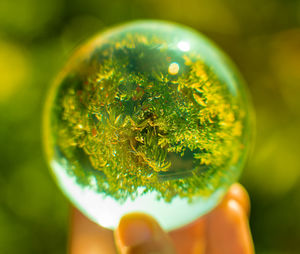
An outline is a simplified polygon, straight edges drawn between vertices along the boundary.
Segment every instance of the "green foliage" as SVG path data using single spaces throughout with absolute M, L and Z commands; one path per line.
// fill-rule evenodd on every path
M 183 54 L 168 48 L 167 42 L 156 37 L 130 33 L 120 40 L 114 39 L 100 46 L 93 51 L 90 58 L 75 69 L 86 70 L 68 73 L 58 91 L 52 118 L 54 138 L 60 152 L 70 163 L 66 167 L 71 174 L 76 176 L 78 183 L 89 184 L 92 175 L 97 175 L 96 179 L 98 191 L 103 192 L 121 201 L 129 197 L 134 198 L 139 187 L 143 187 L 144 192 L 155 190 L 167 201 L 178 195 L 190 199 L 196 195 L 209 196 L 230 173 L 230 167 L 237 164 L 243 152 L 241 148 L 241 139 L 245 112 L 239 108 L 239 98 L 232 95 L 228 89 L 198 55 L 190 53 Z

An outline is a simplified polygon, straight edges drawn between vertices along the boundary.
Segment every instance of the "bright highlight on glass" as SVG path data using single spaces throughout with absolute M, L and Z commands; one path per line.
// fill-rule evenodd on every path
M 148 213 L 157 219 L 166 230 L 177 228 L 190 222 L 214 208 L 226 192 L 229 186 L 238 179 L 247 154 L 250 135 L 249 124 L 249 104 L 243 83 L 235 69 L 221 51 L 203 36 L 190 29 L 167 22 L 148 21 L 146 22 L 134 22 L 105 31 L 78 49 L 57 79 L 50 93 L 45 113 L 45 144 L 50 165 L 59 185 L 72 202 L 87 216 L 102 226 L 113 229 L 117 226 L 120 218 L 126 213 L 137 211 Z
M 186 52 L 190 50 L 190 46 L 188 42 L 184 41 L 180 41 L 178 44 L 178 47 L 181 51 Z
M 175 63 L 171 63 L 169 66 L 168 70 L 169 74 L 174 75 L 176 75 L 179 71 L 179 67 L 178 63 L 174 62 Z

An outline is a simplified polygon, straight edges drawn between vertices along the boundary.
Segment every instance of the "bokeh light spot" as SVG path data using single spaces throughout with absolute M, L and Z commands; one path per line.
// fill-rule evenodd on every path
M 174 62 L 170 64 L 168 70 L 168 72 L 172 75 L 176 75 L 179 71 L 179 67 L 178 63 Z

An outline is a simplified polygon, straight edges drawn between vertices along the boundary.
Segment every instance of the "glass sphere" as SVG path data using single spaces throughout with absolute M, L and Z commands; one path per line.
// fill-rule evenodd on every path
M 238 179 L 248 152 L 250 133 L 249 102 L 244 84 L 238 73 L 224 54 L 204 36 L 189 28 L 172 23 L 157 21 L 139 21 L 109 29 L 92 39 L 77 50 L 58 77 L 50 92 L 45 113 L 45 145 L 49 162 L 58 184 L 69 199 L 89 218 L 103 227 L 114 229 L 123 215 L 132 212 L 143 212 L 155 217 L 165 230 L 175 229 L 189 223 L 214 208 L 222 198 L 230 185 Z

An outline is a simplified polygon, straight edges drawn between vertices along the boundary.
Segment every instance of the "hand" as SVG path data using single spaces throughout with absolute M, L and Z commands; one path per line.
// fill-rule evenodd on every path
M 147 215 L 139 213 L 134 213 L 126 215 L 122 218 L 115 232 L 101 227 L 92 222 L 73 207 L 72 211 L 70 237 L 70 254 L 114 254 L 118 251 L 123 254 L 145 254 L 149 253 L 172 254 L 176 253 L 183 254 L 254 254 L 254 249 L 248 223 L 248 218 L 250 206 L 248 194 L 242 186 L 238 184 L 232 185 L 227 194 L 219 206 L 211 212 L 186 226 L 168 233 L 164 232 L 156 221 L 151 217 Z

